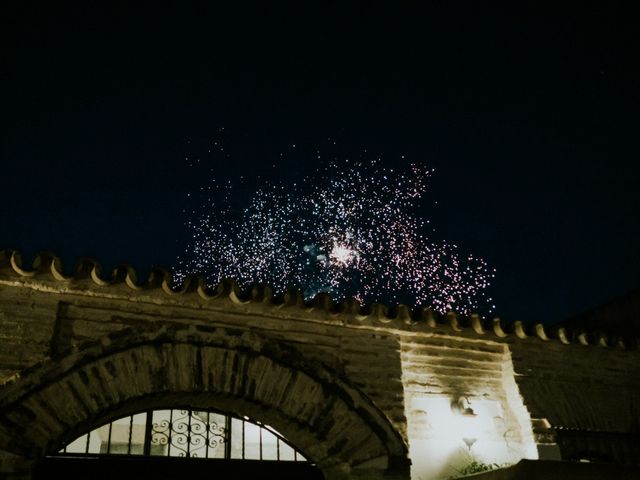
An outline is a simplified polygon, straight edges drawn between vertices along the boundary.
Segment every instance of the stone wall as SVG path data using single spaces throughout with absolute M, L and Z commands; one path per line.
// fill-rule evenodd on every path
M 582 454 L 580 448 L 589 439 L 591 451 L 619 462 L 629 462 L 629 454 L 611 458 L 611 445 L 631 445 L 638 437 L 640 404 L 639 351 L 602 337 L 570 336 L 567 331 L 547 332 L 540 325 L 527 332 L 519 322 L 507 329 L 499 321 L 483 322 L 478 318 L 436 317 L 428 310 L 410 311 L 403 306 L 390 313 L 382 304 L 362 308 L 352 300 L 335 306 L 326 295 L 305 303 L 299 291 L 275 297 L 267 286 L 241 292 L 233 282 L 224 282 L 211 291 L 197 278 L 174 289 L 166 272 L 154 271 L 146 282 L 138 282 L 132 269 L 122 266 L 105 279 L 96 263 L 82 262 L 71 277 L 64 275 L 55 256 L 39 256 L 32 269 L 24 269 L 16 252 L 1 252 L 0 257 L 0 382 L 0 447 L 11 465 L 19 464 L 14 455 L 28 462 L 50 452 L 72 436 L 122 413 L 161 404 L 203 404 L 270 422 L 321 467 L 326 477 L 447 478 L 471 460 L 503 464 L 556 452 L 568 457 Z M 52 408 L 46 403 L 55 403 L 64 422 L 37 423 Z M 41 429 L 33 438 L 20 430 L 22 420 Z M 153 372 L 173 372 L 174 377 L 154 377 Z M 90 383 L 82 375 L 98 375 Z
M 511 346 L 516 382 L 532 418 L 541 419 L 553 427 L 562 459 L 598 459 L 627 463 L 636 462 L 640 455 L 640 442 L 637 437 L 640 430 L 640 366 L 638 362 L 638 351 L 626 349 L 621 346 L 605 348 L 592 345 L 583 345 L 579 342 L 567 344 L 534 338 L 524 342 L 516 342 Z

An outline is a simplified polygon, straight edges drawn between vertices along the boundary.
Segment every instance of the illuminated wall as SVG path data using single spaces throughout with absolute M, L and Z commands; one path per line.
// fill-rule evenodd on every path
M 411 478 L 423 480 L 446 478 L 459 474 L 472 462 L 502 465 L 513 464 L 523 458 L 536 459 L 537 455 L 530 419 L 514 382 L 510 356 L 502 345 L 433 336 L 429 338 L 415 336 L 403 339 L 403 377 L 409 446 L 412 463 Z

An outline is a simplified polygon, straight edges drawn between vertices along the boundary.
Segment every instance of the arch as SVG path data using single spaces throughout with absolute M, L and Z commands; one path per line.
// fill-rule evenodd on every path
M 26 371 L 19 379 L 4 387 L 0 401 L 0 449 L 36 460 L 57 450 L 77 436 L 107 422 L 142 409 L 187 405 L 199 409 L 219 409 L 239 416 L 246 415 L 274 427 L 321 469 L 327 479 L 363 475 L 370 479 L 395 472 L 404 477 L 408 471 L 407 449 L 402 439 L 381 411 L 361 392 L 338 374 L 318 362 L 308 359 L 286 344 L 248 331 L 193 325 L 157 323 L 151 328 L 119 331 Z
M 227 413 L 214 410 L 194 410 L 187 407 L 180 408 L 145 410 L 129 416 L 122 417 L 85 433 L 59 451 L 53 456 L 119 456 L 124 455 L 146 457 L 174 457 L 210 459 L 308 462 L 306 458 L 294 448 L 290 446 L 288 440 L 272 428 L 246 416 L 240 418 Z

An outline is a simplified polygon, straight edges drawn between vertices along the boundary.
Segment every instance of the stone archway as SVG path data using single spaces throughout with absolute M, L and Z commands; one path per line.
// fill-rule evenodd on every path
M 281 342 L 246 331 L 166 323 L 145 331 L 121 331 L 94 343 L 77 348 L 60 357 L 23 372 L 21 377 L 3 388 L 0 399 L 0 449 L 25 458 L 36 460 L 58 449 L 76 436 L 107 421 L 143 408 L 188 404 L 198 408 L 215 408 L 258 419 L 275 427 L 322 470 L 326 478 L 408 478 L 408 463 L 405 443 L 386 418 L 369 399 L 335 372 L 321 364 L 302 357 L 296 350 Z

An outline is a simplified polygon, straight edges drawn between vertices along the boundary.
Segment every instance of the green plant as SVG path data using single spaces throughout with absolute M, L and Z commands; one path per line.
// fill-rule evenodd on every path
M 500 468 L 501 466 L 495 463 L 488 464 L 474 460 L 467 464 L 458 472 L 462 475 L 467 475 L 477 473 L 484 472 Z
M 479 461 L 473 458 L 471 461 L 461 468 L 455 468 L 457 474 L 449 477 L 450 480 L 453 479 L 468 475 L 485 472 L 501 468 L 508 466 L 508 464 L 486 463 Z

